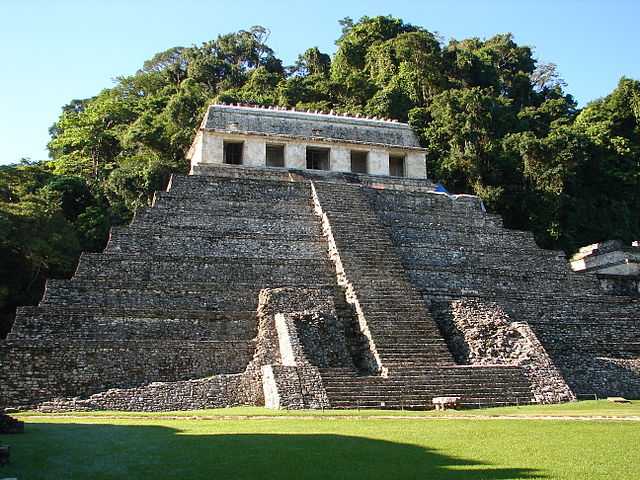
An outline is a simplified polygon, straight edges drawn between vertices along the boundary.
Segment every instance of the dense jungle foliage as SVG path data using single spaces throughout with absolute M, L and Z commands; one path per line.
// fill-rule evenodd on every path
M 309 47 L 292 66 L 284 66 L 267 44 L 269 30 L 259 26 L 223 36 L 198 46 L 171 48 L 152 57 L 133 75 L 118 78 L 113 86 L 91 98 L 71 101 L 51 128 L 50 160 L 0 166 L 0 316 L 0 336 L 9 329 L 11 315 L 16 305 L 37 303 L 46 277 L 71 276 L 81 250 L 99 251 L 105 244 L 110 226 L 127 222 L 136 208 L 148 204 L 154 191 L 164 187 L 171 173 L 188 171 L 184 157 L 207 105 L 214 100 L 337 111 L 395 118 L 412 124 L 428 151 L 428 172 L 451 191 L 481 195 L 489 210 L 503 215 L 508 227 L 533 231 L 540 246 L 572 252 L 577 246 L 615 237 L 628 241 L 640 237 L 640 81 L 622 78 L 614 91 L 578 110 L 554 64 L 537 61 L 529 47 L 516 44 L 511 34 L 500 34 L 488 39 L 443 40 L 430 31 L 392 17 L 364 17 L 356 22 L 346 17 L 334 56 Z

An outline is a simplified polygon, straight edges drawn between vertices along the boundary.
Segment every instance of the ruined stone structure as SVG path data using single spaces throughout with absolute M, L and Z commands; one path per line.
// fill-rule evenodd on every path
M 580 249 L 570 260 L 571 268 L 578 272 L 588 272 L 596 274 L 603 290 L 616 295 L 627 295 L 640 297 L 640 241 L 635 241 L 629 246 L 618 240 L 613 240 L 586 246 Z
M 640 276 L 640 241 L 635 241 L 629 247 L 620 241 L 614 240 L 593 244 L 580 248 L 578 252 L 570 258 L 571 267 L 574 271 L 585 272 L 594 272 L 600 274 L 609 275 L 630 276 L 628 277 Z
M 277 167 L 371 174 L 418 178 L 426 178 L 425 150 L 420 147 L 418 139 L 408 125 L 384 119 L 356 118 L 334 114 L 322 114 L 283 109 L 271 109 L 225 105 L 210 106 L 188 154 L 194 173 L 200 168 L 218 164 L 242 165 L 253 167 Z
M 275 137 L 301 144 L 304 132 L 317 127 L 322 115 L 268 110 L 270 128 L 246 127 L 240 116 L 259 117 L 260 108 L 211 107 L 191 151 L 192 176 L 174 175 L 166 191 L 157 193 L 152 207 L 138 211 L 129 227 L 113 228 L 106 250 L 99 254 L 82 254 L 75 276 L 67 281 L 50 280 L 40 306 L 19 308 L 11 335 L 0 344 L 0 406 L 36 406 L 42 410 L 86 409 L 167 410 L 262 404 L 276 408 L 431 408 L 433 396 L 457 396 L 465 406 L 567 401 L 582 393 L 640 397 L 640 297 L 603 290 L 597 275 L 573 273 L 562 253 L 538 249 L 530 233 L 504 229 L 498 216 L 486 213 L 478 197 L 438 193 L 427 178 L 293 168 L 285 154 L 285 167 L 247 165 L 259 149 L 248 146 L 257 137 L 267 145 Z M 323 138 L 317 130 L 312 142 L 340 150 L 346 145 L 397 152 L 419 152 L 404 125 L 387 122 L 400 132 L 391 140 L 368 120 L 328 116 Z M 241 165 L 223 164 L 225 138 L 244 139 Z M 234 132 L 217 131 L 212 118 L 231 113 L 237 124 Z M 223 146 L 210 156 L 205 145 L 211 141 Z M 418 171 L 404 154 L 406 173 Z M 329 159 L 345 155 L 328 151 Z

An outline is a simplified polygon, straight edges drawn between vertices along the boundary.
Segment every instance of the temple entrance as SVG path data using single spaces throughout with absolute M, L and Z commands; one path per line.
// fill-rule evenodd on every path
M 306 147 L 306 169 L 325 170 L 329 170 L 330 168 L 329 155 L 330 149 L 326 148 L 312 147 Z
M 226 164 L 238 165 L 242 165 L 243 147 L 243 142 L 232 142 L 224 141 L 223 146 L 223 162 Z
M 397 155 L 389 155 L 389 175 L 397 177 L 406 177 L 405 166 L 405 157 Z
M 364 174 L 368 173 L 368 167 L 367 163 L 368 153 L 364 151 L 351 150 L 351 172 Z
M 266 165 L 269 167 L 285 167 L 284 149 L 284 145 L 268 144 L 266 146 Z

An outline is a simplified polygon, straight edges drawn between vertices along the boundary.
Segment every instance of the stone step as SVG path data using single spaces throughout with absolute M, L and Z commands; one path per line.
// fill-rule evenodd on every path
M 279 210 L 268 205 L 237 202 L 216 201 L 206 210 L 200 211 L 180 210 L 172 211 L 171 209 L 155 207 L 147 207 L 137 210 L 132 223 L 136 225 L 163 225 L 171 227 L 190 227 L 213 228 L 220 226 L 232 225 L 237 222 L 252 227 L 257 224 L 280 226 L 293 224 L 308 225 L 316 225 L 320 223 L 319 217 L 308 207 L 292 209 L 290 205 L 284 210 Z
M 256 308 L 261 287 L 254 285 L 242 285 L 208 284 L 204 283 L 192 284 L 168 285 L 164 283 L 124 283 L 77 280 L 66 281 L 49 279 L 41 305 L 102 305 L 107 307 L 143 309 L 148 308 L 154 309 L 165 308 L 173 309 L 184 308 L 195 310 L 219 311 L 230 310 L 252 310 Z M 317 288 L 325 288 L 330 296 L 335 290 L 332 285 L 316 285 Z
M 330 283 L 335 276 L 333 264 L 327 260 L 317 259 L 282 259 L 278 260 L 257 258 L 227 257 L 212 258 L 200 257 L 141 256 L 132 254 L 82 254 L 75 275 L 79 279 L 121 279 L 157 282 L 206 282 L 223 281 L 227 283 L 254 283 L 263 285 L 298 284 Z
M 407 192 L 399 196 L 393 192 L 378 191 L 370 192 L 370 199 L 376 210 L 382 209 L 397 212 L 402 212 L 418 214 L 427 214 L 434 211 L 439 212 L 456 212 L 462 214 L 473 215 L 485 215 L 481 200 L 477 197 L 465 195 L 446 195 L 435 193 Z
M 205 178 L 214 177 L 217 179 L 222 179 L 226 178 L 245 181 L 250 180 L 289 182 L 295 181 L 300 183 L 305 179 L 299 175 L 299 171 L 277 167 L 261 167 L 257 168 L 238 165 L 214 164 L 200 164 L 192 166 L 193 172 L 192 176 Z
M 242 216 L 229 217 L 225 216 L 180 215 L 176 216 L 158 211 L 159 215 L 154 216 L 150 214 L 137 217 L 130 227 L 132 231 L 141 229 L 159 234 L 165 232 L 174 232 L 178 234 L 185 232 L 191 235 L 214 236 L 274 236 L 281 235 L 287 237 L 320 237 L 322 233 L 321 225 L 317 218 L 312 217 L 302 218 L 297 217 L 285 218 L 265 218 Z
M 310 202 L 311 198 L 310 186 L 306 183 L 292 182 L 279 182 L 242 180 L 236 181 L 227 178 L 221 179 L 216 179 L 209 177 L 207 183 L 185 177 L 175 177 L 172 181 L 167 192 L 158 192 L 155 196 L 161 196 L 166 193 L 179 198 L 202 201 L 231 198 L 243 201 L 281 201 Z
M 566 263 L 553 260 L 542 260 L 531 257 L 526 257 L 525 261 L 516 259 L 512 262 L 506 257 L 501 256 L 485 255 L 474 257 L 464 254 L 457 254 L 452 251 L 444 257 L 430 256 L 417 263 L 407 263 L 406 274 L 417 281 L 424 277 L 429 277 L 432 272 L 461 272 L 468 275 L 478 272 L 479 276 L 492 275 L 496 277 L 504 275 L 511 278 L 518 278 L 518 273 L 525 280 L 533 276 L 543 276 L 553 281 L 564 282 L 577 289 L 590 289 L 599 288 L 599 284 L 596 278 L 577 275 L 570 271 Z
M 475 215 L 463 214 L 447 211 L 433 211 L 427 214 L 418 214 L 411 212 L 396 212 L 392 210 L 386 210 L 377 205 L 376 213 L 384 226 L 393 230 L 397 229 L 401 231 L 405 229 L 455 228 L 468 229 L 471 231 L 485 232 L 503 228 L 502 218 L 498 215 L 493 214 Z
M 229 312 L 198 312 L 164 310 L 160 311 L 101 309 L 82 307 L 55 308 L 49 307 L 22 307 L 17 312 L 13 328 L 8 339 L 51 339 L 55 337 L 66 339 L 79 338 L 90 340 L 134 340 L 165 339 L 170 338 L 174 340 L 252 340 L 256 335 L 257 324 L 255 311 Z
M 123 229 L 113 228 L 105 253 L 144 254 L 161 255 L 217 257 L 227 257 L 232 256 L 247 257 L 296 259 L 300 258 L 323 259 L 327 256 L 327 244 L 323 239 L 294 237 L 288 238 L 280 237 L 264 238 L 264 236 L 253 237 L 231 236 L 226 237 L 191 235 L 184 233 L 178 236 L 169 235 L 166 231 L 162 234 L 145 233 L 143 229 L 133 232 L 127 232 Z
M 545 262 L 559 262 L 566 266 L 566 261 L 560 257 L 557 252 L 544 251 L 534 246 L 511 246 L 498 243 L 494 245 L 485 244 L 450 245 L 435 243 L 425 243 L 421 245 L 397 244 L 393 246 L 405 265 L 414 265 L 418 267 L 429 259 L 438 260 L 445 264 L 453 259 L 490 258 L 495 258 L 497 262 L 508 262 L 508 255 L 504 254 L 510 250 L 515 250 L 518 256 L 516 259 L 526 256 L 533 258 L 538 258 Z
M 352 401 L 356 400 L 365 401 L 387 398 L 406 399 L 419 399 L 427 397 L 440 396 L 455 396 L 476 398 L 483 397 L 495 398 L 506 393 L 511 397 L 533 399 L 532 394 L 528 387 L 518 388 L 514 388 L 509 384 L 498 384 L 490 387 L 485 384 L 456 385 L 446 384 L 437 385 L 425 385 L 422 389 L 414 385 L 401 387 L 394 389 L 362 390 L 363 389 L 345 390 L 335 390 L 325 385 L 325 390 L 329 398 L 335 400 Z
M 398 364 L 424 365 L 453 362 L 451 355 L 435 324 L 427 312 L 420 292 L 413 287 L 402 273 L 403 267 L 395 252 L 392 240 L 386 227 L 380 223 L 377 215 L 371 207 L 370 197 L 359 188 L 334 188 L 330 185 L 318 185 L 316 190 L 321 208 L 329 220 L 334 238 L 347 278 L 352 284 L 368 325 L 373 341 L 384 365 L 394 366 Z M 400 344 L 397 340 L 384 335 L 392 326 L 394 316 L 420 320 L 420 327 L 413 323 L 413 336 L 405 338 L 406 344 Z M 397 272 L 392 276 L 371 278 L 370 274 L 373 268 Z M 428 353 L 421 353 L 426 349 L 432 350 Z M 440 343 L 439 347 L 433 343 Z
M 357 385 L 370 386 L 376 386 L 429 385 L 441 383 L 454 384 L 481 383 L 508 383 L 515 386 L 529 385 L 520 368 L 516 367 L 498 369 L 493 367 L 449 365 L 449 366 L 414 368 L 399 368 L 385 377 L 377 375 L 359 375 L 348 372 L 332 372 L 322 368 L 320 370 L 321 376 L 331 385 L 342 387 Z
M 410 272 L 410 276 L 415 285 L 423 291 L 443 290 L 447 289 L 451 290 L 456 287 L 479 292 L 500 292 L 525 291 L 550 294 L 564 292 L 572 293 L 580 290 L 583 285 L 578 280 L 577 285 L 566 276 L 547 274 L 509 272 L 505 271 L 501 274 L 497 271 L 493 273 L 485 271 L 475 272 L 469 272 L 462 269 L 442 269 L 438 270 L 415 272 Z
M 296 218 L 313 218 L 314 213 L 310 204 L 303 203 L 283 202 L 262 203 L 258 202 L 240 201 L 236 199 L 220 200 L 208 200 L 204 202 L 191 202 L 183 203 L 179 197 L 174 197 L 169 194 L 165 194 L 158 198 L 155 204 L 149 210 L 153 215 L 164 216 L 200 215 L 232 218 L 237 217 L 279 219 L 285 221 Z M 144 209 L 140 214 L 142 219 L 146 214 Z
M 256 169 L 252 168 L 239 176 L 234 174 L 230 176 L 230 166 L 225 165 L 223 169 L 206 176 L 200 175 L 193 175 L 173 174 L 170 182 L 168 186 L 168 191 L 193 191 L 198 188 L 213 189 L 218 189 L 222 185 L 231 188 L 238 188 L 243 186 L 247 186 L 275 188 L 297 188 L 309 192 L 310 188 L 309 183 L 300 178 L 294 178 L 285 171 L 281 169 Z M 247 167 L 239 167 L 247 170 Z M 236 166 L 232 167 L 237 170 Z
M 279 231 L 271 231 L 267 229 L 252 231 L 248 228 L 239 228 L 231 227 L 226 231 L 196 227 L 172 227 L 161 225 L 140 226 L 134 225 L 127 227 L 112 227 L 110 243 L 120 241 L 120 237 L 149 237 L 160 238 L 164 237 L 173 238 L 180 236 L 196 239 L 201 238 L 223 241 L 229 239 L 253 240 L 258 239 L 289 241 L 308 241 L 313 242 L 322 241 L 321 230 L 317 224 L 305 229 L 297 230 L 293 226 L 289 228 L 285 227 Z

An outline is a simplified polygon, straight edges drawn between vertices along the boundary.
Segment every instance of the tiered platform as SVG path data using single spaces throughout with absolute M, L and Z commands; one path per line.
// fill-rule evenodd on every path
M 49 280 L 40 306 L 19 308 L 12 332 L 0 347 L 0 405 L 32 404 L 56 397 L 86 396 L 114 387 L 133 387 L 159 381 L 174 381 L 243 372 L 254 355 L 258 296 L 262 288 L 273 286 L 303 285 L 336 287 L 332 265 L 326 257 L 326 243 L 322 237 L 319 219 L 313 215 L 309 185 L 304 183 L 258 181 L 175 176 L 168 191 L 157 195 L 153 207 L 139 211 L 129 227 L 113 229 L 107 248 L 100 254 L 83 254 L 72 280 Z
M 477 197 L 437 194 L 429 181 L 322 172 L 199 166 L 191 176 L 174 176 L 167 191 L 158 193 L 153 206 L 139 211 L 129 227 L 114 228 L 104 253 L 83 255 L 72 280 L 50 280 L 40 306 L 20 308 L 11 334 L 0 345 L 0 406 L 34 405 L 59 397 L 85 397 L 114 388 L 134 388 L 138 399 L 151 394 L 140 389 L 154 382 L 169 382 L 155 387 L 170 396 L 172 382 L 179 382 L 185 405 L 207 406 L 207 383 L 198 383 L 198 401 L 190 401 L 187 380 L 242 373 L 258 356 L 294 369 L 286 341 L 297 348 L 313 350 L 313 338 L 326 350 L 302 352 L 317 371 L 330 408 L 430 408 L 434 396 L 458 396 L 466 407 L 526 403 L 533 400 L 531 379 L 522 366 L 506 364 L 461 364 L 439 318 L 452 302 L 471 298 L 499 306 L 512 321 L 529 325 L 574 392 L 640 397 L 640 300 L 603 294 L 596 277 L 571 272 L 562 254 L 538 249 L 530 233 L 505 230 L 499 217 L 486 213 Z M 332 330 L 307 311 L 310 328 L 298 317 L 276 331 L 259 333 L 257 321 L 260 291 L 282 287 L 309 288 L 331 293 L 337 319 Z M 243 397 L 245 402 L 261 402 L 254 384 Z M 314 335 L 298 342 L 293 325 Z M 256 351 L 260 337 L 273 352 Z M 341 335 L 335 352 L 325 344 Z M 235 379 L 234 388 L 243 388 L 243 379 Z
M 479 205 L 458 202 L 445 195 L 406 193 L 399 195 L 391 191 L 369 190 L 369 199 L 380 220 L 390 231 L 396 250 L 409 277 L 428 305 L 465 298 L 472 298 L 496 303 L 508 313 L 513 321 L 525 322 L 531 326 L 574 392 L 602 396 L 616 394 L 636 398 L 640 397 L 640 298 L 609 295 L 602 291 L 596 275 L 577 274 L 570 269 L 563 253 L 544 250 L 537 247 L 530 233 L 504 229 L 499 218 L 485 213 Z

